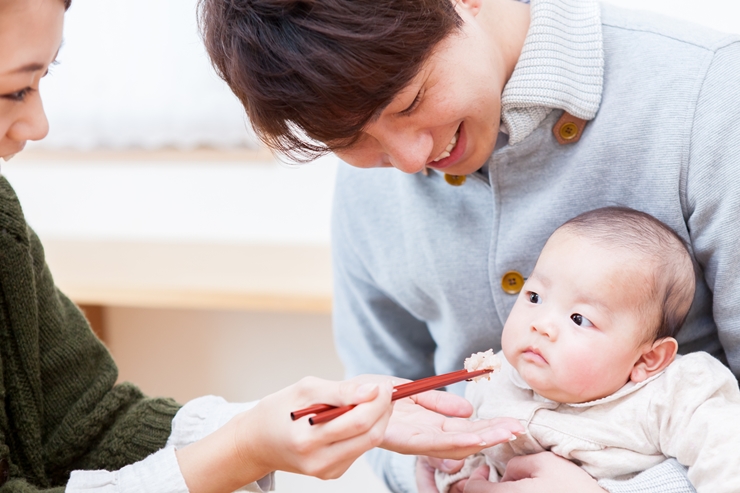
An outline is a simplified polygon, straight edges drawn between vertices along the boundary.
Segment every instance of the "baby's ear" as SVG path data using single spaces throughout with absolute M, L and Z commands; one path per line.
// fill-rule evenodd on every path
M 631 381 L 636 382 L 641 382 L 661 371 L 673 361 L 677 352 L 678 344 L 674 338 L 669 337 L 658 340 L 645 348 L 642 354 L 635 364 L 631 372 L 630 377 Z

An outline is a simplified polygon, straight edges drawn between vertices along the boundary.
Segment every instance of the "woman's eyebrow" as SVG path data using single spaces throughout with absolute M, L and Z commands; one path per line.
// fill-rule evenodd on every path
M 46 69 L 46 65 L 41 63 L 35 62 L 31 62 L 9 73 L 14 74 L 28 72 L 33 72 Z M 61 49 L 64 43 L 63 40 L 53 58 L 54 62 L 56 60 Z
M 26 65 L 25 65 L 11 72 L 13 74 L 25 72 L 33 72 L 44 69 L 44 65 L 39 63 L 31 63 Z

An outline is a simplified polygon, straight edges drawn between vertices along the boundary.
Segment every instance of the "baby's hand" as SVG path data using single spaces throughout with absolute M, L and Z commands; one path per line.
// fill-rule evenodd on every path
M 237 448 L 245 464 L 257 465 L 265 472 L 280 470 L 313 476 L 323 479 L 333 479 L 341 476 L 358 457 L 368 450 L 381 444 L 393 408 L 391 402 L 392 383 L 389 377 L 365 376 L 343 382 L 335 382 L 308 377 L 293 385 L 261 400 L 257 406 L 234 419 L 240 419 Z M 309 424 L 307 416 L 295 421 L 290 419 L 290 412 L 320 403 L 341 406 L 356 404 L 355 408 L 329 422 L 313 426 Z

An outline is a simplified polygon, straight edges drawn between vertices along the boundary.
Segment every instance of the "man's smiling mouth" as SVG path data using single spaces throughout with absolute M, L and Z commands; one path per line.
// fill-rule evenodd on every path
M 431 162 L 437 162 L 441 160 L 450 156 L 452 151 L 457 143 L 460 131 L 460 127 L 458 127 L 450 142 L 444 151 L 436 158 Z

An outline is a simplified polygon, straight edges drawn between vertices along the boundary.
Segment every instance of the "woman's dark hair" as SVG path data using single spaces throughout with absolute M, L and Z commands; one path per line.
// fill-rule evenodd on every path
M 450 33 L 459 29 L 462 23 L 451 0 L 199 0 L 199 23 L 204 41 L 214 67 L 241 101 L 259 138 L 269 147 L 298 160 L 310 159 L 330 151 L 344 148 L 355 142 L 362 128 L 387 105 L 418 73 L 435 46 Z

